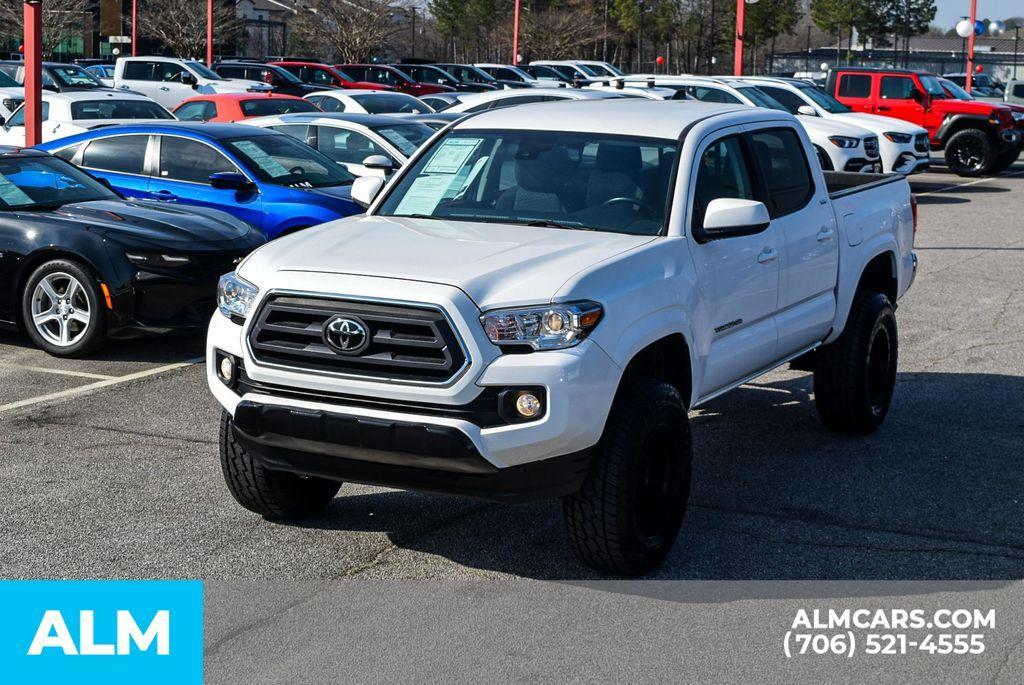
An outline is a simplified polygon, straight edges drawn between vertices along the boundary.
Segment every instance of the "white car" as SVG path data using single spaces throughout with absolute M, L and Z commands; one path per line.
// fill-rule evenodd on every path
M 550 80 L 544 80 L 535 78 L 517 66 L 513 65 L 494 63 L 476 63 L 474 66 L 486 72 L 497 79 L 509 81 L 517 81 L 525 84 L 531 87 L 553 87 L 556 85 Z
M 878 137 L 862 127 L 837 121 L 804 117 L 800 117 L 799 122 L 806 130 L 815 148 L 819 162 L 825 171 L 881 172 Z M 700 101 L 727 104 L 741 104 L 787 111 L 785 107 L 754 85 L 743 82 L 726 81 L 718 78 L 695 76 L 656 76 L 654 81 L 658 87 L 682 88 L 690 96 Z M 639 77 L 626 77 L 625 83 L 647 83 L 650 75 Z
M 349 89 L 335 89 L 309 93 L 304 98 L 326 112 L 337 112 L 371 114 L 432 114 L 435 110 L 418 98 L 404 93 L 375 90 Z
M 143 57 L 120 57 L 115 64 L 114 83 L 117 89 L 135 91 L 151 98 L 170 110 L 185 99 L 204 94 L 258 92 L 269 92 L 273 89 L 269 84 L 241 79 L 228 79 L 220 76 L 198 61 L 156 56 Z
M 690 490 L 692 454 L 689 411 L 786 363 L 814 372 L 814 403 L 825 426 L 836 433 L 865 436 L 882 425 L 893 398 L 898 350 L 896 303 L 914 279 L 916 209 L 907 178 L 821 171 L 809 138 L 793 116 L 772 109 L 612 98 L 586 104 L 554 103 L 489 111 L 456 123 L 430 140 L 389 183 L 368 176 L 354 180 L 352 198 L 369 205 L 366 214 L 316 226 L 265 244 L 222 278 L 206 345 L 208 387 L 223 409 L 219 421 L 220 458 L 226 485 L 241 506 L 274 520 L 315 516 L 330 504 L 344 481 L 452 493 L 505 502 L 561 497 L 571 546 L 582 562 L 605 572 L 634 575 L 650 572 L 666 558 L 680 532 Z M 802 401 L 793 427 L 798 431 L 812 410 Z M 812 428 L 801 439 L 825 439 Z
M 610 73 L 607 69 L 594 67 L 577 60 L 537 60 L 529 62 L 531 66 L 544 66 L 554 70 L 567 80 L 587 82 L 603 78 L 607 78 L 622 75 L 618 73 Z
M 606 81 L 596 81 L 583 86 L 587 89 L 613 93 L 628 97 L 637 97 L 658 100 L 670 100 L 687 99 L 685 92 L 677 89 L 640 85 L 634 82 L 627 85 L 622 81 L 617 79 L 610 79 Z
M 42 143 L 83 132 L 93 128 L 118 124 L 143 123 L 177 119 L 172 113 L 149 98 L 139 94 L 104 91 L 80 91 L 57 93 L 44 92 L 42 96 Z M 8 120 L 0 133 L 0 144 L 19 146 L 25 145 L 24 104 Z
M 903 120 L 874 114 L 855 112 L 818 87 L 801 79 L 762 77 L 744 77 L 744 81 L 753 84 L 785 106 L 790 113 L 797 115 L 851 123 L 874 133 L 878 138 L 883 171 L 908 175 L 927 171 L 930 163 L 930 145 L 928 133 L 924 128 Z
M 404 165 L 412 154 L 435 133 L 435 129 L 425 124 L 387 115 L 336 113 L 298 113 L 245 119 L 238 123 L 276 130 L 295 137 L 323 153 L 346 168 L 349 172 L 357 176 L 371 175 L 383 177 Z
M 456 104 L 443 110 L 446 113 L 473 113 L 491 109 L 495 109 L 526 104 L 563 100 L 593 100 L 626 97 L 616 92 L 581 88 L 558 88 L 536 89 L 501 90 L 467 94 Z

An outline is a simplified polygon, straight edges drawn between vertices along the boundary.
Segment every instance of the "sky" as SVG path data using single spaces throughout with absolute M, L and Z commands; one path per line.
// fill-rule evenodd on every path
M 1019 16 L 1024 15 L 1024 0 L 978 0 L 977 14 L 978 18 L 1003 19 L 1013 16 Z M 937 14 L 933 23 L 946 28 L 952 28 L 961 17 L 969 15 L 970 9 L 970 0 L 936 0 Z

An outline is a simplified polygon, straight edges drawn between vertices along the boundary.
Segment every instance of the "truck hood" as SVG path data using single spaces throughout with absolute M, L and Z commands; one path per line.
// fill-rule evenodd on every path
M 260 275 L 279 272 L 268 287 L 287 287 L 287 272 L 296 271 L 359 275 L 446 284 L 463 290 L 483 309 L 550 302 L 570 277 L 601 262 L 652 241 L 655 237 L 580 230 L 543 228 L 503 224 L 372 216 L 360 216 L 334 221 L 275 240 L 255 252 L 242 268 L 242 276 L 262 285 Z
M 873 132 L 880 134 L 886 132 L 903 133 L 915 135 L 928 132 L 924 128 L 897 118 L 865 113 L 851 112 L 836 115 L 836 119 L 863 127 Z

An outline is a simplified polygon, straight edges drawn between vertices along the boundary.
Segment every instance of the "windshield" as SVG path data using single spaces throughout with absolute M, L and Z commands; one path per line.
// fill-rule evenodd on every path
M 548 67 L 542 66 L 521 66 L 522 69 L 536 79 L 562 81 L 563 79 L 560 73 Z
M 945 93 L 937 78 L 931 75 L 924 74 L 920 74 L 919 77 L 921 83 L 930 96 L 945 97 Z
M 797 87 L 801 92 L 804 95 L 827 112 L 835 114 L 848 113 L 852 110 L 821 89 L 813 86 L 808 86 L 798 85 Z
M 61 65 L 57 66 L 53 66 L 48 69 L 54 79 L 58 81 L 62 86 L 69 87 L 80 88 L 105 87 L 104 84 L 93 75 L 77 65 Z
M 99 200 L 119 199 L 115 193 L 72 165 L 57 157 L 10 157 L 0 158 L 0 210 L 20 210 L 53 209 L 69 203 Z
M 0 87 L 20 87 L 20 84 L 9 74 L 7 70 L 0 69 Z
M 962 88 L 958 85 L 947 79 L 943 79 L 939 81 L 945 89 L 953 98 L 961 100 L 973 100 L 974 98 Z
M 571 81 L 578 76 L 576 73 L 571 67 L 560 65 L 543 65 L 547 68 L 555 72 L 563 79 Z
M 203 78 L 208 80 L 221 81 L 226 80 L 201 63 L 193 61 L 188 61 L 184 63 L 189 69 Z
M 233 138 L 222 142 L 262 181 L 276 185 L 298 188 L 317 188 L 351 184 L 355 178 L 342 167 L 321 153 L 285 134 Z
M 668 187 L 677 158 L 677 141 L 596 133 L 570 133 L 562 131 L 502 130 L 455 130 L 444 136 L 405 174 L 383 202 L 378 213 L 387 216 L 412 216 L 464 221 L 617 232 L 654 236 L 662 232 L 666 220 Z
M 398 124 L 374 127 L 373 130 L 398 149 L 404 156 L 409 157 L 436 132 L 425 124 Z
M 779 110 L 789 112 L 789 110 L 780 102 L 766 93 L 755 87 L 741 86 L 737 86 L 736 89 L 755 104 L 755 106 Z
M 354 95 L 349 96 L 360 105 L 367 113 L 376 114 L 401 113 L 409 113 L 416 114 L 429 112 L 430 108 L 415 97 L 399 93 L 373 93 L 371 94 Z
M 71 103 L 71 115 L 73 120 L 135 119 L 174 119 L 175 117 L 154 101 L 138 100 L 125 100 L 107 99 L 103 100 L 78 101 Z
M 603 69 L 600 69 L 592 65 L 580 64 L 575 64 L 574 66 L 585 74 L 589 76 L 602 76 L 607 75 Z

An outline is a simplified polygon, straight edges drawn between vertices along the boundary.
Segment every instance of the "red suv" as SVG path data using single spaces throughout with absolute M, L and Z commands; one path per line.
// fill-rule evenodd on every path
M 284 68 L 305 83 L 328 89 L 333 88 L 379 90 L 395 90 L 395 88 L 376 82 L 365 80 L 357 80 L 347 73 L 331 65 L 316 62 L 294 61 L 279 61 L 268 63 Z
M 961 176 L 978 176 L 1005 168 L 1007 159 L 1015 159 L 1021 142 L 1021 133 L 1016 128 L 1011 111 L 1003 105 L 981 101 L 964 101 L 948 97 L 935 75 L 926 72 L 909 70 L 850 67 L 831 70 L 826 89 L 844 104 L 856 111 L 900 118 L 928 129 L 933 149 L 944 150 L 946 163 L 950 170 Z
M 358 78 L 379 84 L 383 84 L 398 91 L 415 96 L 419 96 L 450 92 L 455 92 L 455 88 L 443 85 L 418 82 L 401 70 L 391 66 L 368 64 L 345 64 L 336 66 Z

